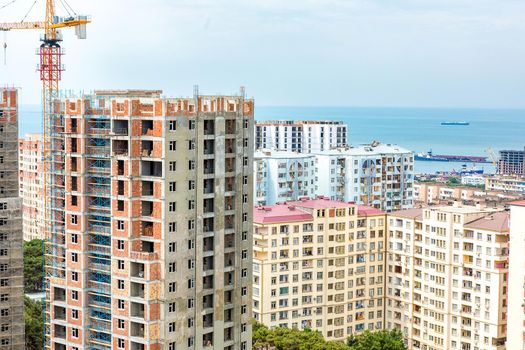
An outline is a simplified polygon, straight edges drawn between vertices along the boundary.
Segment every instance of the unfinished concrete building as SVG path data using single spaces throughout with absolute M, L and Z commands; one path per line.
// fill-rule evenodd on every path
M 90 95 L 66 98 L 55 104 L 56 126 L 54 130 L 65 146 L 64 159 L 56 152 L 52 159 L 63 162 L 65 203 L 63 208 L 51 208 L 57 219 L 63 211 L 65 228 L 62 232 L 60 219 L 50 225 L 57 259 L 48 259 L 50 316 L 47 329 L 50 348 L 58 350 L 81 349 L 177 350 L 188 349 L 251 349 L 251 270 L 253 170 L 253 101 L 240 96 L 201 96 L 196 92 L 193 98 L 163 98 L 160 91 L 127 90 L 123 91 L 98 91 Z M 61 192 L 59 177 L 52 186 L 50 193 Z
M 18 192 L 18 130 L 17 89 L 0 89 L 0 349 L 23 349 L 25 342 L 24 334 L 23 267 L 23 245 L 21 209 L 21 204 Z

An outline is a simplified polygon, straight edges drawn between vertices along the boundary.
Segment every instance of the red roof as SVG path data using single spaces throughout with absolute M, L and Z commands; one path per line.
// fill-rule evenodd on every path
M 376 215 L 380 215 L 385 213 L 379 209 L 367 206 L 361 205 L 359 205 L 358 208 L 358 216 Z
M 423 210 L 422 208 L 414 208 L 412 209 L 407 209 L 403 210 L 395 211 L 389 214 L 390 216 L 406 218 L 415 219 L 421 219 Z
M 277 204 L 270 206 L 258 206 L 254 207 L 253 216 L 253 221 L 256 223 L 263 223 L 263 224 L 284 222 L 303 221 L 312 221 L 313 217 L 311 214 L 292 205 L 282 203 L 284 204 Z
M 304 198 L 297 201 L 287 202 L 289 204 L 312 209 L 317 209 L 338 208 L 346 208 L 355 205 L 355 203 L 351 203 L 340 201 L 331 200 L 327 197 L 320 196 L 314 199 Z
M 522 201 L 517 201 L 509 203 L 510 205 L 519 206 L 525 206 L 525 200 L 520 200 Z

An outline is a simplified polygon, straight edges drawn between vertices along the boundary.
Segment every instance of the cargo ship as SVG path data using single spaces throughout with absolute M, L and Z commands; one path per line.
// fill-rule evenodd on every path
M 452 121 L 450 122 L 442 122 L 441 125 L 448 126 L 467 126 L 471 124 L 469 122 L 461 121 Z
M 472 156 L 454 155 L 434 155 L 431 150 L 426 153 L 417 153 L 415 156 L 415 160 L 420 161 L 430 161 L 451 162 L 455 162 L 478 163 L 488 163 L 487 157 Z

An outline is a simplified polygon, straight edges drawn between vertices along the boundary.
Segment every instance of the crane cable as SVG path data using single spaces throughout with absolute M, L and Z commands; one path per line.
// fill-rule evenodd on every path
M 31 11 L 38 0 L 35 0 L 25 15 L 20 23 L 23 23 Z
M 71 13 L 68 9 L 64 3 L 64 1 L 62 0 L 60 0 L 60 2 L 62 5 L 62 6 L 66 11 L 69 16 L 71 16 Z
M 18 0 L 13 0 L 9 2 L 1 6 L 0 5 L 0 10 L 1 10 L 16 2 Z
M 63 3 L 64 3 L 68 6 L 72 13 L 76 16 L 78 16 L 77 14 L 71 6 L 67 1 L 68 0 L 63 0 Z M 70 12 L 66 9 L 66 10 L 68 13 Z M 62 0 L 60 0 L 61 1 L 62 3 Z

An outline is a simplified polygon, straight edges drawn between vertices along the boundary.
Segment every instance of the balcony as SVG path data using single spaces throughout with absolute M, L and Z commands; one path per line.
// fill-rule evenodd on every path
M 142 181 L 141 184 L 142 192 L 142 196 L 153 196 L 154 194 L 154 185 L 153 181 Z
M 66 339 L 66 327 L 62 325 L 59 325 L 55 324 L 54 327 L 54 334 L 55 338 L 64 339 Z
M 143 278 L 145 277 L 145 265 L 142 263 L 132 262 L 131 261 L 130 266 L 131 277 L 144 279 Z
M 162 162 L 150 161 L 142 161 L 141 164 L 141 175 L 144 176 L 158 177 L 162 177 Z
M 214 307 L 214 298 L 213 294 L 211 294 L 203 296 L 202 301 L 203 309 L 212 308 Z
M 203 124 L 204 128 L 204 135 L 214 135 L 215 133 L 215 121 L 213 120 L 204 120 Z
M 129 130 L 128 121 L 126 120 L 114 120 L 113 123 L 113 128 L 112 130 L 113 134 L 121 136 L 126 136 L 129 134 Z
M 206 174 L 214 174 L 215 170 L 214 165 L 214 160 L 212 159 L 204 159 L 204 166 L 203 173 Z
M 130 315 L 133 317 L 142 318 L 143 320 L 145 313 L 145 305 L 140 303 L 132 302 L 130 304 Z
M 204 149 L 203 151 L 204 155 L 214 155 L 215 151 L 215 141 L 213 140 L 204 140 Z

